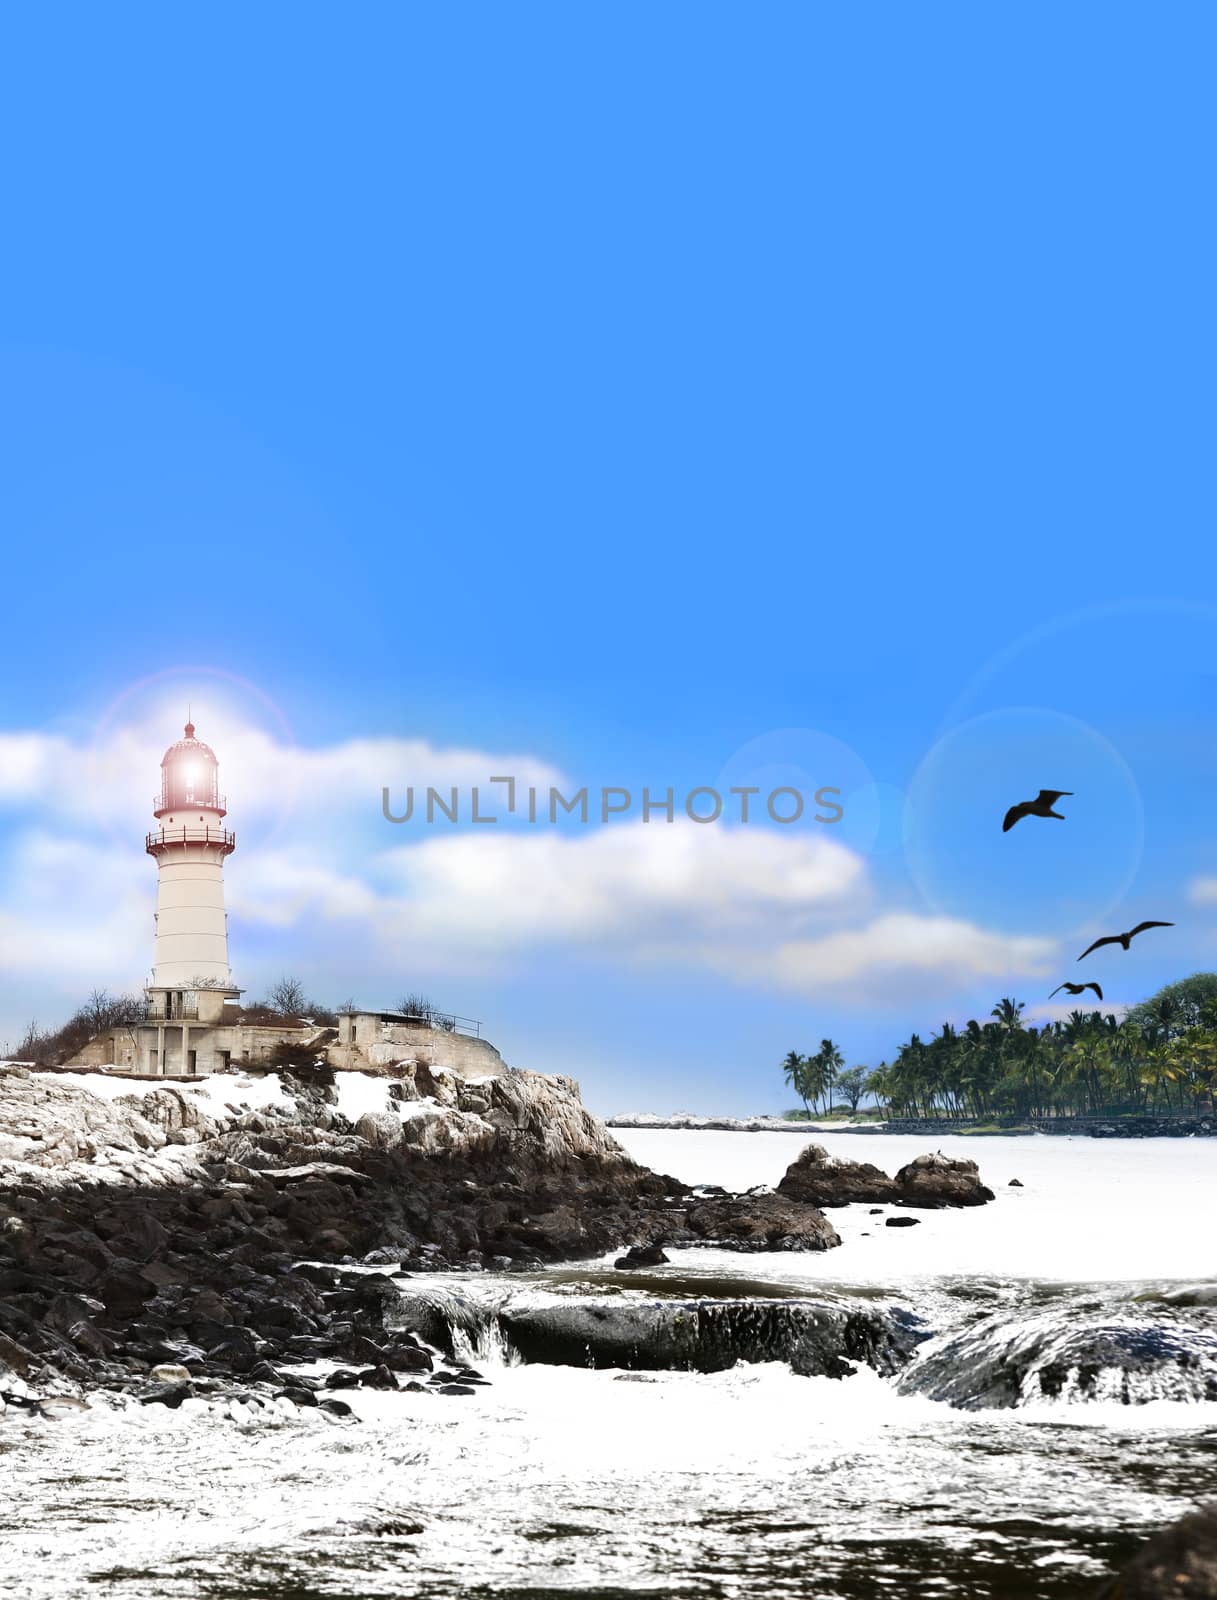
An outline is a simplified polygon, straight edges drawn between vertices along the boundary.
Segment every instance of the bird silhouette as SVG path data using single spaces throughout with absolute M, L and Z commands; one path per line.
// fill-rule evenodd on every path
M 1125 951 L 1129 950 L 1131 940 L 1145 930 L 1157 927 L 1169 927 L 1175 925 L 1171 922 L 1148 920 L 1140 923 L 1130 930 L 1116 935 L 1102 937 L 1093 942 L 1076 960 L 1081 960 L 1093 951 L 1105 945 L 1120 944 Z
M 1103 995 L 1101 987 L 1097 982 L 1079 983 L 1064 982 L 1051 992 L 1049 998 L 1051 998 L 1062 989 L 1066 990 L 1069 994 L 1075 996 L 1088 989 L 1093 990 L 1098 1000 L 1103 1002 Z
M 1003 832 L 1009 831 L 1018 821 L 1027 816 L 1034 816 L 1064 820 L 1063 815 L 1051 809 L 1060 798 L 1073 795 L 1071 791 L 1055 791 L 1042 789 L 1035 799 L 1022 802 L 1011 807 L 1006 813 L 1003 824 Z

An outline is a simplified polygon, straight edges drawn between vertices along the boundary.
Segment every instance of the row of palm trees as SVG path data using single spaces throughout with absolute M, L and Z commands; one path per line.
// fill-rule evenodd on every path
M 845 1067 L 842 1052 L 829 1038 L 809 1057 L 790 1051 L 782 1063 L 785 1081 L 796 1091 L 809 1115 L 822 1101 L 831 1111 L 835 1087 L 854 1109 L 868 1096 L 892 1116 L 977 1118 L 1213 1112 L 1214 1081 L 1217 1077 L 1217 975 L 1200 974 L 1169 987 L 1124 1016 L 1078 1011 L 1037 1028 L 1023 1023 L 1024 1002 L 1006 996 L 997 1002 L 986 1021 L 971 1020 L 961 1028 L 947 1022 L 927 1040 L 914 1032 L 891 1060 L 875 1068 Z
M 972 1019 L 961 1030 L 946 1022 L 928 1041 L 913 1033 L 890 1064 L 885 1062 L 868 1075 L 867 1090 L 894 1115 L 963 1117 L 1154 1114 L 1212 1109 L 1213 1080 L 1217 1069 L 1217 1005 L 1207 1004 L 1193 1020 L 1169 997 L 1137 1009 L 1120 1021 L 1115 1015 L 1079 1011 L 1038 1028 L 1023 1024 L 1023 1002 L 1003 996 L 984 1023 Z

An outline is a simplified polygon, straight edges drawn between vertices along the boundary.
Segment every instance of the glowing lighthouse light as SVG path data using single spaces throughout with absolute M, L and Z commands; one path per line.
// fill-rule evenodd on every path
M 198 1018 L 202 1022 L 219 1021 L 225 996 L 238 995 L 229 966 L 223 884 L 223 859 L 235 849 L 235 836 L 225 828 L 226 805 L 218 786 L 218 762 L 211 748 L 196 738 L 193 722 L 186 722 L 183 739 L 168 748 L 161 764 L 161 793 L 153 799 L 158 827 L 146 836 L 146 849 L 157 861 L 158 877 L 154 966 L 147 992 L 151 1014 L 168 1019 Z

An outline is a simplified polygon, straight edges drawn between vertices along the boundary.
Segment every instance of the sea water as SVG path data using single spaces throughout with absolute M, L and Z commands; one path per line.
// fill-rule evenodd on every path
M 1201 1140 L 941 1139 L 943 1152 L 975 1157 L 997 1201 L 975 1211 L 919 1213 L 919 1227 L 887 1230 L 867 1206 L 832 1211 L 843 1248 L 816 1255 L 674 1252 L 671 1265 L 635 1278 L 612 1273 L 611 1259 L 529 1275 L 456 1274 L 402 1280 L 403 1290 L 464 1307 L 464 1348 L 493 1382 L 470 1396 L 349 1391 L 358 1424 L 291 1407 L 94 1408 L 57 1423 L 0 1417 L 0 1593 L 32 1597 L 114 1595 L 130 1600 L 306 1600 L 343 1596 L 814 1596 L 821 1600 L 892 1596 L 1058 1597 L 1081 1595 L 1145 1533 L 1217 1492 L 1217 1404 L 1163 1396 L 1124 1406 L 1102 1389 L 998 1410 L 962 1411 L 863 1367 L 846 1379 L 794 1377 L 783 1364 L 742 1364 L 715 1374 L 610 1371 L 521 1364 L 494 1331 L 493 1306 L 504 1297 L 591 1293 L 657 1294 L 701 1284 L 705 1296 L 829 1294 L 924 1314 L 937 1339 L 1030 1316 L 1136 1318 L 1143 1309 L 1202 1328 L 1217 1281 L 1211 1227 L 1217 1143 Z M 800 1147 L 794 1134 L 638 1130 L 620 1136 L 639 1161 L 685 1180 L 740 1188 L 777 1181 Z M 816 1135 L 833 1152 L 891 1170 L 928 1147 L 925 1138 Z

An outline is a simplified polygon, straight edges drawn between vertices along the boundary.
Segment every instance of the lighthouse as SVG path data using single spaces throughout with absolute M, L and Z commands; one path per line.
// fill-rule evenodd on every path
M 224 860 L 235 850 L 235 835 L 224 826 L 227 813 L 215 752 L 197 737 L 194 722 L 187 720 L 183 736 L 163 754 L 159 792 L 152 800 L 156 826 L 145 835 L 146 850 L 156 861 L 158 876 L 153 964 L 143 1007 L 122 1005 L 122 1020 L 105 1027 L 60 1064 L 141 1079 L 199 1079 L 218 1072 L 275 1070 L 281 1059 L 290 1066 L 321 1062 L 335 1069 L 388 1074 L 411 1061 L 445 1069 L 458 1077 L 498 1076 L 507 1070 L 497 1050 L 482 1036 L 479 1022 L 429 1012 L 344 1008 L 343 1015 L 294 1016 L 266 1003 L 247 1008 L 229 1003 L 243 992 L 233 983 L 229 960 L 223 878 Z
M 167 750 L 161 763 L 161 788 L 153 803 L 157 827 L 146 835 L 146 850 L 157 861 L 158 877 L 153 969 L 147 992 L 149 1019 L 161 1024 L 157 1053 L 161 1073 L 165 1070 L 164 1022 L 181 1023 L 180 1062 L 183 1070 L 189 1058 L 189 1022 L 213 1024 L 221 1020 L 225 998 L 238 995 L 229 966 L 222 863 L 235 847 L 235 835 L 225 827 L 226 804 L 220 791 L 215 751 L 197 738 L 194 723 L 187 721 L 182 738 Z

